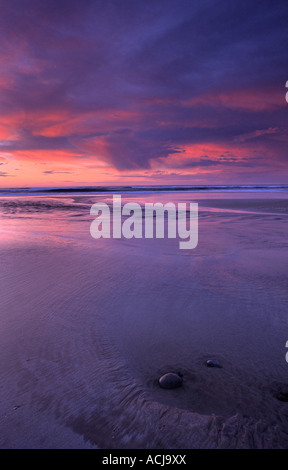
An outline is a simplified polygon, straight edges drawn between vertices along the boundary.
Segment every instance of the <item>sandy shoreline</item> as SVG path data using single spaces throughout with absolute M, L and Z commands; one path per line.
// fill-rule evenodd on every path
M 200 199 L 199 244 L 195 250 L 181 251 L 174 240 L 93 240 L 89 233 L 91 196 L 35 198 L 1 199 L 1 252 L 0 295 L 1 303 L 0 448 L 235 448 L 288 448 L 288 404 L 275 399 L 278 389 L 288 384 L 288 365 L 285 360 L 287 335 L 287 228 L 288 200 L 283 198 L 212 199 Z M 158 389 L 157 378 L 168 370 L 182 371 L 184 387 L 171 391 Z M 203 362 L 212 357 L 223 363 L 223 369 L 208 369 Z M 175 200 L 188 200 L 186 193 Z
M 235 211 L 250 211 L 263 213 L 271 213 L 288 214 L 288 206 L 287 199 L 275 198 L 268 199 L 248 198 L 243 197 L 239 199 L 205 199 L 201 200 L 200 205 L 202 207 L 207 207 L 225 209 L 229 209 Z

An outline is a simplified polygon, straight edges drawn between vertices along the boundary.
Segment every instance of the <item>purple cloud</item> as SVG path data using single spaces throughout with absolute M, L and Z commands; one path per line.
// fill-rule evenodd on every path
M 79 161 L 84 158 L 92 161 L 102 159 L 118 170 L 149 169 L 155 161 L 177 154 L 188 145 L 215 144 L 218 148 L 238 145 L 242 153 L 227 161 L 213 158 L 184 161 L 179 158 L 179 168 L 198 165 L 207 167 L 222 164 L 249 166 L 256 166 L 255 159 L 250 163 L 243 158 L 243 149 L 247 148 L 247 159 L 251 152 L 251 145 L 261 153 L 265 146 L 267 150 L 267 159 L 287 162 L 287 139 L 288 117 L 284 86 L 287 80 L 288 3 L 281 0 L 275 3 L 267 0 L 234 2 L 169 0 L 81 1 L 3 0 L 1 4 L 0 31 L 0 51 L 3 67 L 0 101 L 2 119 L 5 127 L 13 130 L 16 137 L 0 144 L 3 152 L 55 150 L 74 152 Z M 275 102 L 263 110 L 253 99 L 253 94 L 260 94 L 265 102 L 275 91 Z M 250 93 L 252 101 L 243 104 L 241 100 Z M 105 143 L 105 152 L 100 153 L 98 142 Z M 228 100 L 217 101 L 224 94 Z

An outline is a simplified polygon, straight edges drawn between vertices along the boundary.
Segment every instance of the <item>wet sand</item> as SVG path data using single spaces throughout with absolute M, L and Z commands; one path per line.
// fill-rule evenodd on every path
M 159 448 L 288 448 L 288 404 L 277 399 L 276 394 L 288 384 L 288 365 L 285 360 L 287 332 L 288 199 L 278 195 L 213 197 L 184 194 L 133 194 L 125 198 L 138 202 L 199 202 L 199 243 L 195 250 L 179 250 L 178 239 L 96 240 L 91 238 L 89 228 L 93 218 L 89 214 L 92 203 L 101 200 L 111 202 L 109 195 L 93 196 L 0 197 L 1 228 L 0 235 L 0 292 L 1 314 L 0 349 L 0 448 Z M 163 390 L 158 386 L 157 378 L 168 371 L 183 373 L 183 386 L 175 390 Z M 216 359 L 223 365 L 222 369 L 206 368 L 206 359 Z

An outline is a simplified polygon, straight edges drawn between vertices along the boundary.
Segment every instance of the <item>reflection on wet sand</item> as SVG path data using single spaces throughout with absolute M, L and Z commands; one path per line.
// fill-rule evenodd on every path
M 1 326 L 0 338 L 1 350 L 0 378 L 1 448 L 220 448 L 286 448 L 288 443 L 287 419 L 288 403 L 276 398 L 286 390 L 288 365 L 285 360 L 287 335 L 287 199 L 279 198 L 199 199 L 193 194 L 127 195 L 125 200 L 150 201 L 199 202 L 199 242 L 196 250 L 179 250 L 177 241 L 172 239 L 93 240 L 90 234 L 90 208 L 99 196 L 69 196 L 1 198 L 1 270 L 0 274 Z M 181 387 L 170 390 L 159 388 L 158 379 L 167 372 L 174 372 L 184 378 Z M 206 360 L 219 361 L 222 367 L 206 367 Z M 101 199 L 111 205 L 111 195 L 100 195 Z

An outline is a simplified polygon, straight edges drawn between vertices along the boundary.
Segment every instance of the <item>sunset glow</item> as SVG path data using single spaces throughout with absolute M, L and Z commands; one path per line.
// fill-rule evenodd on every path
M 94 185 L 101 184 L 162 184 L 287 183 L 288 105 L 285 100 L 287 75 L 287 4 L 279 1 L 277 8 L 269 2 L 233 2 L 219 4 L 214 2 L 136 1 L 41 2 L 27 1 L 1 2 L 0 87 L 0 167 L 1 187 Z

